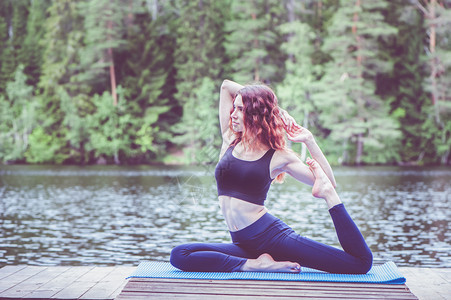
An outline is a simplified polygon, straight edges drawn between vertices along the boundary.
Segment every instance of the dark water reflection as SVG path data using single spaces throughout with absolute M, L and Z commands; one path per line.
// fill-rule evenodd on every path
M 217 204 L 213 168 L 173 167 L 107 167 L 0 166 L 0 266 L 10 264 L 59 265 L 134 265 L 143 260 L 168 260 L 170 251 L 176 244 L 198 241 L 218 242 L 229 241 L 228 232 Z M 449 230 L 451 190 L 451 172 L 450 168 L 413 169 L 385 167 L 345 168 L 335 168 L 339 193 L 347 208 L 362 231 L 376 258 L 383 260 L 393 260 L 400 266 L 451 267 L 451 235 Z M 274 184 L 269 193 L 268 208 L 300 233 L 319 241 L 338 246 L 338 242 L 324 202 L 311 196 L 310 188 L 288 178 L 283 185 Z

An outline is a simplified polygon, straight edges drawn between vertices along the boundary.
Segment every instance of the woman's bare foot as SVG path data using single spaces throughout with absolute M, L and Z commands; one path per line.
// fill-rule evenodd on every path
M 268 254 L 265 253 L 261 255 L 256 259 L 248 259 L 244 265 L 242 266 L 241 271 L 264 272 L 276 272 L 295 273 L 299 273 L 301 270 L 300 264 L 287 261 L 282 262 L 276 261 Z
M 330 208 L 342 202 L 341 201 L 337 193 L 330 180 L 322 169 L 320 165 L 313 159 L 308 158 L 306 162 L 309 165 L 310 169 L 315 177 L 315 181 L 312 190 L 312 195 L 318 198 L 325 199 L 328 206 Z

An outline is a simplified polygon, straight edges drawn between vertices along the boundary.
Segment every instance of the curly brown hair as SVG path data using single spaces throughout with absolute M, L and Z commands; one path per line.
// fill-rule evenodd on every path
M 244 124 L 243 132 L 234 132 L 232 128 L 232 123 L 230 118 L 229 122 L 229 126 L 236 138 L 232 145 L 235 145 L 242 140 L 244 146 L 252 149 L 253 141 L 256 137 L 259 142 L 275 150 L 282 150 L 286 149 L 286 144 L 284 124 L 280 116 L 280 112 L 276 95 L 268 86 L 261 84 L 256 84 L 252 85 L 248 85 L 238 91 L 235 96 L 241 95 L 243 103 L 243 110 L 244 114 L 243 118 Z M 275 179 L 279 182 L 283 182 L 284 172 Z

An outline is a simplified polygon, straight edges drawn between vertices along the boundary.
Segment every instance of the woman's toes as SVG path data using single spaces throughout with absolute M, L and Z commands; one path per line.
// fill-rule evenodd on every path
M 291 272 L 297 273 L 301 271 L 301 268 L 299 264 L 295 263 L 293 263 L 290 267 Z

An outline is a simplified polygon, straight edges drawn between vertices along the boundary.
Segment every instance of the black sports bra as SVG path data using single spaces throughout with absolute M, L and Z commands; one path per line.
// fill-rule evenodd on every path
M 253 161 L 242 160 L 234 157 L 232 153 L 235 146 L 228 148 L 216 167 L 215 172 L 215 177 L 217 182 L 218 196 L 224 195 L 229 196 L 252 203 L 260 205 L 264 205 L 265 200 L 272 181 L 269 168 L 270 162 L 275 150 L 270 148 L 260 159 Z

